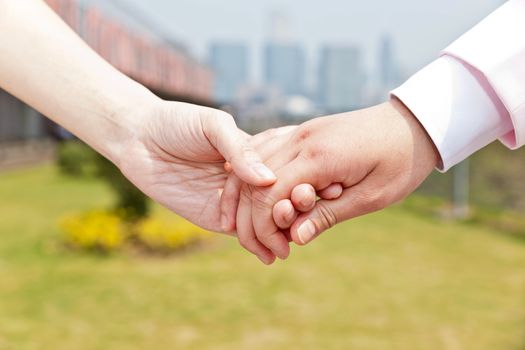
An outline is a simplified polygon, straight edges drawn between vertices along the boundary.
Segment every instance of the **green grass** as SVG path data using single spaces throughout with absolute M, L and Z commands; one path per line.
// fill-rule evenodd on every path
M 0 349 L 276 349 L 525 349 L 525 242 L 480 226 L 439 222 L 398 207 L 338 226 L 309 247 L 295 249 L 287 262 L 266 268 L 240 249 L 234 240 L 217 236 L 206 248 L 170 259 L 135 257 L 122 254 L 104 258 L 67 252 L 57 246 L 57 220 L 67 212 L 110 205 L 112 198 L 100 182 L 62 178 L 52 166 L 0 174 Z

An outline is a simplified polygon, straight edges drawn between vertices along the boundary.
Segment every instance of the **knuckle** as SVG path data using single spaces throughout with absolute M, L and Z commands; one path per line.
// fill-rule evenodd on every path
M 253 146 L 265 141 L 265 140 L 269 140 L 274 139 L 277 135 L 277 129 L 273 128 L 264 131 L 253 136 L 249 139 L 249 144 Z
M 307 159 L 312 160 L 323 158 L 325 154 L 325 150 L 323 148 L 319 147 L 309 147 L 304 150 L 304 155 Z
M 318 205 L 318 211 L 320 223 L 322 227 L 327 229 L 332 227 L 336 225 L 338 221 L 338 219 L 333 210 L 324 203 L 320 202 Z
M 252 195 L 250 186 L 244 184 L 241 190 L 239 200 L 241 205 L 247 205 L 251 203 L 251 201 Z
M 255 251 L 255 250 L 252 246 L 252 245 L 251 241 L 247 240 L 248 239 L 243 239 L 239 238 L 239 242 L 240 246 L 246 250 L 251 252 L 254 253 Z
M 278 233 L 276 232 L 260 232 L 256 233 L 257 240 L 267 247 L 270 248 L 277 237 Z
M 212 112 L 205 115 L 205 119 L 203 119 L 209 123 L 210 127 L 214 129 L 221 128 L 228 128 L 232 126 L 232 124 L 235 124 L 235 120 L 234 120 L 233 116 L 226 112 L 221 110 L 212 110 Z
M 376 190 L 373 189 L 365 191 L 361 194 L 362 201 L 361 201 L 363 209 L 368 212 L 375 211 L 385 208 L 388 204 L 388 196 L 384 190 Z
M 288 208 L 280 202 L 273 208 L 273 218 L 275 223 L 279 228 L 284 229 L 289 228 L 295 219 L 296 215 L 294 210 Z
M 272 201 L 272 197 L 267 189 L 258 188 L 254 188 L 251 193 L 252 204 L 256 209 L 265 210 L 269 209 L 272 210 L 274 201 Z
M 311 137 L 312 131 L 312 129 L 308 126 L 302 126 L 298 128 L 298 129 L 295 133 L 291 141 L 295 144 L 300 144 L 306 140 Z
M 256 251 L 256 243 L 254 238 L 248 235 L 238 235 L 238 240 L 241 247 L 253 253 L 257 252 Z
M 258 160 L 259 158 L 258 154 L 255 151 L 249 144 L 245 143 L 243 143 L 241 147 L 240 155 L 238 156 L 241 156 L 245 158 L 249 158 L 253 160 Z
M 234 119 L 232 115 L 226 112 L 218 109 L 216 113 L 214 113 L 214 117 L 217 121 L 222 122 L 226 121 L 231 122 L 229 121 L 234 121 Z
M 275 128 L 271 128 L 267 130 L 264 133 L 265 136 L 272 138 L 276 135 L 277 131 L 277 129 Z

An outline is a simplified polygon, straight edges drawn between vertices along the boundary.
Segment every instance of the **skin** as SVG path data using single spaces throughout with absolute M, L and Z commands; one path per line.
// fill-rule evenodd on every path
M 364 110 L 314 119 L 286 133 L 263 134 L 260 138 L 268 138 L 272 142 L 261 142 L 255 147 L 267 165 L 276 173 L 278 181 L 270 187 L 256 187 L 242 183 L 237 217 L 237 234 L 241 246 L 258 256 L 261 260 L 271 263 L 273 255 L 285 259 L 290 253 L 288 236 L 295 244 L 303 245 L 309 243 L 324 231 L 340 222 L 382 209 L 404 198 L 416 189 L 431 172 L 439 160 L 438 154 L 430 138 L 414 116 L 402 103 L 394 99 L 386 103 Z M 322 191 L 336 184 L 342 184 L 342 194 L 336 199 L 322 199 L 316 202 L 312 210 L 298 214 L 288 232 L 274 218 L 276 208 L 289 208 L 295 187 L 305 183 L 311 184 L 315 190 Z M 224 196 L 235 196 L 228 191 Z M 291 220 L 288 215 L 286 225 Z
M 341 184 L 337 183 L 332 184 L 318 191 L 310 184 L 305 183 L 297 185 L 293 189 L 290 198 L 281 201 L 275 205 L 272 211 L 272 217 L 276 225 L 282 229 L 288 241 L 292 241 L 289 229 L 296 220 L 299 214 L 310 211 L 314 208 L 317 198 L 328 200 L 336 199 L 341 195 L 343 190 Z M 226 172 L 230 174 L 225 186 L 221 201 L 221 205 L 222 217 L 225 218 L 227 224 L 223 226 L 226 231 L 235 235 L 237 228 L 237 221 L 239 220 L 238 209 L 241 198 L 241 188 L 244 183 L 235 173 L 232 168 L 231 164 L 227 161 L 224 166 Z M 284 142 L 273 142 L 279 139 L 283 141 L 297 129 L 297 126 L 287 126 L 276 129 L 270 129 L 252 137 L 250 141 L 251 146 L 267 153 L 278 153 Z M 267 249 L 261 246 L 256 256 L 265 264 L 272 264 L 275 260 L 277 256 Z M 286 256 L 278 256 L 283 260 Z M 241 216 L 241 220 L 247 219 Z
M 228 175 L 222 167 L 226 158 L 230 159 L 234 169 L 244 169 L 244 176 L 262 185 L 273 183 L 272 174 L 268 169 L 268 181 L 257 181 L 257 171 L 244 165 L 251 162 L 259 162 L 258 157 L 252 149 L 245 148 L 237 159 L 238 146 L 247 140 L 243 132 L 238 132 L 232 117 L 223 112 L 189 104 L 174 103 L 159 101 L 135 118 L 142 120 L 143 124 L 138 127 L 136 135 L 126 140 L 125 147 L 129 156 L 120 157 L 119 167 L 124 175 L 146 194 L 164 206 L 203 228 L 217 232 L 225 232 L 220 206 L 221 195 Z M 226 156 L 230 151 L 234 153 L 231 157 Z

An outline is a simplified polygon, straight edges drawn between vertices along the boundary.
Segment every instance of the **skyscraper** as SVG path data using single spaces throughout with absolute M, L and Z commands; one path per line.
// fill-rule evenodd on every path
M 220 102 L 230 102 L 235 99 L 240 87 L 248 81 L 248 50 L 246 46 L 242 44 L 222 43 L 215 43 L 210 46 L 209 54 L 210 60 L 210 64 L 215 73 L 214 88 L 214 95 L 216 100 Z
M 318 96 L 321 107 L 328 112 L 340 112 L 352 110 L 361 107 L 362 101 L 363 87 L 365 78 L 361 60 L 361 52 L 359 48 L 352 46 L 327 46 L 322 49 L 320 57 L 318 88 Z
M 394 47 L 393 42 L 390 36 L 386 35 L 381 38 L 379 50 L 379 58 L 378 56 L 379 64 L 379 81 L 382 89 L 390 90 L 396 86 L 399 82 L 399 77 L 398 70 L 394 55 Z
M 267 44 L 264 50 L 264 73 L 265 83 L 272 87 L 277 88 L 282 94 L 287 96 L 294 95 L 300 95 L 304 93 L 305 57 L 304 49 L 299 44 L 288 43 L 272 42 Z

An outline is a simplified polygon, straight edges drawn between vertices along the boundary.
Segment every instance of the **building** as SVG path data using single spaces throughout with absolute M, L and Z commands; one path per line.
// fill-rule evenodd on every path
M 244 44 L 221 43 L 213 43 L 209 49 L 209 63 L 214 72 L 214 87 L 213 92 L 216 101 L 223 102 L 232 102 L 238 95 L 240 88 L 248 82 L 249 78 L 249 58 L 248 49 Z
M 360 49 L 354 46 L 326 46 L 321 50 L 320 57 L 318 85 L 318 98 L 320 107 L 329 113 L 334 113 L 352 110 L 362 107 L 363 88 L 365 81 L 364 69 L 361 62 L 362 58 Z
M 277 42 L 267 43 L 264 49 L 264 78 L 265 82 L 269 87 L 278 89 L 280 93 L 286 96 L 297 95 L 302 95 L 305 91 L 305 52 L 301 46 L 293 43 Z
M 399 75 L 398 69 L 396 61 L 394 54 L 394 46 L 391 36 L 385 35 L 380 39 L 379 54 L 378 59 L 379 65 L 378 69 L 379 73 L 379 81 L 381 89 L 388 91 L 396 87 L 400 80 Z

